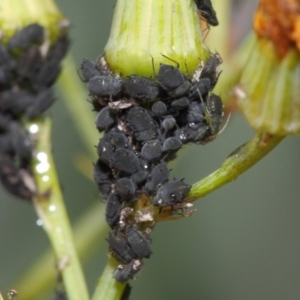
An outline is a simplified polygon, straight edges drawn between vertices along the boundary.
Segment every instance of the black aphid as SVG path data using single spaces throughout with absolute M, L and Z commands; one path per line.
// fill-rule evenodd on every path
M 196 5 L 198 10 L 200 11 L 202 16 L 210 26 L 215 26 L 219 25 L 215 10 L 214 10 L 212 5 L 211 0 L 195 0 Z
M 98 160 L 94 165 L 94 179 L 98 186 L 99 191 L 101 196 L 106 198 L 110 193 L 111 192 L 112 180 L 114 179 L 113 176 L 111 169 L 105 164 L 100 160 Z
M 135 257 L 135 256 L 132 250 L 127 242 L 125 237 L 123 236 L 121 232 L 116 230 L 116 231 L 109 232 L 109 236 L 107 240 L 109 244 L 109 248 L 115 258 L 119 261 L 126 264 L 130 263 Z
M 163 64 L 161 62 L 157 78 L 159 83 L 162 88 L 167 92 L 170 97 L 175 98 L 183 96 L 189 89 L 190 87 L 190 83 L 185 77 L 179 69 L 178 67 L 179 65 L 176 67 L 171 65 Z
M 175 137 L 169 137 L 164 141 L 162 149 L 163 152 L 175 152 L 180 149 L 182 145 L 182 141 L 179 138 Z
M 82 76 L 83 76 L 83 80 L 84 82 L 88 82 L 93 77 L 102 75 L 98 69 L 96 69 L 96 63 L 95 63 L 88 59 L 85 58 L 84 57 L 80 67 Z
M 159 118 L 163 117 L 167 112 L 167 108 L 165 104 L 161 101 L 157 101 L 152 105 L 152 109 L 151 110 L 154 115 Z
M 140 162 L 137 156 L 131 151 L 123 148 L 118 148 L 115 152 L 113 156 L 112 163 L 112 165 L 116 173 L 127 175 L 130 175 L 140 170 L 141 168 Z
M 181 180 L 174 180 L 174 181 L 166 183 L 159 188 L 156 195 L 153 199 L 152 201 L 154 206 L 162 206 L 160 207 L 170 206 L 181 203 L 185 196 L 187 195 L 191 188 L 191 186 L 185 183 Z
M 169 174 L 169 170 L 166 163 L 161 163 L 159 164 L 153 168 L 148 178 L 144 188 L 146 192 L 150 195 L 154 194 L 160 186 L 168 181 Z
M 212 53 L 209 58 L 206 62 L 201 72 L 200 77 L 201 78 L 210 78 L 212 84 L 212 88 L 214 87 L 220 74 L 219 67 L 219 66 L 222 62 L 222 60 L 219 54 L 217 53 Z
M 47 54 L 46 59 L 47 60 L 52 60 L 61 61 L 66 54 L 68 50 L 70 43 L 70 41 L 67 34 L 64 35 L 63 35 L 53 44 L 52 44 Z
M 12 116 L 16 118 L 21 116 L 27 108 L 33 104 L 35 100 L 34 96 L 30 93 L 23 90 L 16 91 L 12 90 L 7 90 L 0 93 L 0 108 L 1 112 Z
M 105 215 L 106 221 L 109 225 L 112 228 L 116 227 L 118 224 L 120 217 L 121 210 L 122 208 L 122 204 L 121 200 L 117 194 L 113 193 L 112 193 L 108 196 L 106 206 L 106 213 Z
M 135 184 L 139 186 L 145 182 L 147 178 L 148 174 L 148 171 L 144 169 L 141 169 L 132 175 L 132 179 L 135 183 Z
M 115 111 L 108 106 L 107 106 L 103 108 L 98 114 L 95 121 L 97 129 L 100 131 L 106 130 L 113 126 L 114 125 L 116 121 L 115 115 Z
M 128 123 L 133 133 L 136 140 L 141 142 L 151 140 L 155 138 L 157 134 L 156 131 L 156 125 L 147 110 L 139 106 L 134 106 L 134 107 L 130 109 L 127 118 Z
M 205 115 L 203 107 L 203 104 L 200 102 L 195 101 L 191 103 L 188 110 L 187 119 L 187 123 L 197 123 L 195 124 L 201 123 L 204 121 Z
M 150 240 L 145 237 L 142 232 L 141 232 L 134 226 L 128 226 L 126 229 L 126 233 L 127 241 L 137 258 L 149 258 L 152 253 L 150 245 Z
M 125 134 L 122 133 L 115 129 L 112 129 L 112 130 L 105 134 L 105 140 L 109 140 L 110 143 L 116 148 L 124 148 L 128 147 L 128 139 Z
M 32 156 L 33 147 L 30 139 L 29 136 L 20 125 L 19 123 L 15 121 L 11 121 L 9 124 L 9 132 L 8 130 L 11 140 L 11 145 L 14 152 L 22 161 L 29 162 Z
M 43 63 L 43 58 L 39 47 L 37 45 L 31 47 L 22 53 L 22 54 L 16 63 L 15 70 L 18 76 L 17 77 L 18 84 L 25 87 L 30 86 L 32 82 L 36 79 L 37 75 L 37 74 Z
M 9 40 L 7 44 L 7 48 L 10 50 L 22 50 L 27 48 L 32 44 L 37 43 L 41 43 L 44 35 L 44 28 L 38 24 L 30 24 L 19 31 Z
M 104 75 L 100 76 L 96 76 L 89 79 L 88 86 L 89 90 L 92 96 L 93 95 L 103 97 L 114 97 L 121 91 L 122 87 L 122 80 L 109 75 L 106 76 Z
M 180 111 L 185 109 L 189 106 L 190 102 L 188 98 L 184 97 L 182 97 L 182 98 L 175 100 L 171 103 L 171 107 L 176 111 Z
M 27 179 L 30 180 L 30 175 L 26 170 L 18 169 L 10 158 L 2 156 L 0 159 L 0 179 L 3 185 L 7 190 L 9 192 L 13 195 L 26 200 L 31 200 L 34 194 L 33 189 L 27 183 Z
M 55 99 L 55 98 L 51 89 L 45 89 L 38 93 L 35 98 L 32 104 L 28 105 L 28 106 L 25 113 L 28 118 L 31 119 L 35 118 L 39 116 L 43 113 L 54 103 Z
M 53 85 L 61 70 L 60 61 L 55 58 L 51 58 L 50 60 L 45 61 L 39 70 L 34 80 L 33 88 L 35 91 L 39 91 L 45 88 L 47 88 Z
M 157 140 L 152 140 L 145 143 L 142 148 L 141 152 L 141 156 L 146 160 L 149 162 L 152 162 L 157 160 L 160 159 L 162 152 L 161 145 L 160 141 L 156 139 Z
M 97 147 L 97 152 L 100 159 L 103 162 L 108 166 L 111 166 L 112 158 L 114 153 L 114 149 L 112 144 L 103 139 L 101 139 Z
M 186 143 L 190 142 L 199 143 L 203 142 L 207 136 L 207 134 L 209 131 L 209 126 L 203 123 L 196 124 L 194 123 L 190 123 L 178 132 L 176 133 L 183 142 Z
M 204 79 L 200 79 L 199 81 L 194 83 L 191 87 L 189 91 L 189 97 L 191 101 L 198 99 L 201 97 L 204 99 L 205 99 L 208 93 L 213 87 L 212 82 L 210 78 L 202 78 Z
M 117 180 L 115 186 L 116 192 L 121 198 L 121 199 L 129 202 L 135 200 L 136 187 L 134 183 L 130 178 L 124 177 Z
M 165 117 L 161 124 L 162 129 L 163 129 L 164 134 L 165 134 L 170 130 L 174 128 L 176 124 L 176 121 L 174 117 L 170 115 L 169 115 Z
M 130 97 L 145 102 L 149 101 L 156 100 L 159 96 L 160 91 L 159 86 L 155 81 L 149 78 L 139 76 L 135 75 L 130 75 L 124 82 L 124 89 L 126 94 Z
M 118 281 L 121 282 L 125 282 L 131 279 L 133 279 L 136 274 L 137 273 L 141 270 L 142 266 L 142 261 L 140 260 L 133 260 L 133 261 L 126 265 L 119 265 L 114 274 L 114 278 Z

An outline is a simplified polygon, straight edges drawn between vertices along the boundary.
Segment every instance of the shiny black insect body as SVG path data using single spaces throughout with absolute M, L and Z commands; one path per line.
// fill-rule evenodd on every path
M 183 97 L 182 98 L 175 100 L 171 103 L 171 107 L 176 111 L 180 111 L 185 109 L 189 106 L 190 102 L 189 98 Z
M 115 113 L 113 109 L 111 109 L 108 105 L 101 110 L 100 111 L 97 116 L 95 121 L 97 129 L 101 132 L 102 131 L 107 130 L 112 127 L 115 123 L 116 122 Z
M 101 196 L 105 198 L 110 194 L 112 185 L 113 175 L 111 169 L 105 164 L 100 160 L 98 160 L 94 165 L 94 179 L 98 186 L 99 191 Z
M 163 130 L 164 135 L 166 135 L 167 132 L 171 130 L 176 126 L 176 122 L 175 118 L 171 115 L 167 115 L 169 116 L 166 116 L 163 120 L 161 124 L 161 127 Z
M 29 137 L 28 133 L 21 127 L 19 123 L 15 121 L 11 121 L 9 124 L 9 129 L 8 131 L 10 136 L 11 142 L 11 146 L 14 153 L 21 161 L 23 163 L 29 162 L 32 156 L 33 146 Z
M 116 148 L 127 148 L 128 146 L 128 139 L 125 134 L 122 133 L 115 129 L 112 129 L 112 130 L 105 134 L 105 140 L 107 140 Z
M 160 85 L 167 93 L 169 97 L 176 98 L 183 96 L 190 88 L 190 83 L 185 77 L 179 69 L 177 65 L 177 67 L 171 65 L 165 64 L 160 64 L 159 72 L 158 73 L 157 78 Z
M 44 61 L 43 64 L 37 73 L 34 80 L 33 88 L 35 91 L 39 91 L 45 88 L 47 88 L 53 85 L 61 70 L 60 61 L 55 58 L 51 58 L 51 59 Z
M 200 98 L 201 96 L 204 100 L 207 97 L 208 93 L 213 87 L 213 86 L 212 82 L 210 78 L 203 78 L 196 82 L 192 85 L 189 91 L 189 99 L 192 101 Z
M 142 261 L 138 259 L 139 260 L 134 260 L 129 263 L 130 264 L 124 265 L 119 265 L 114 274 L 114 278 L 118 281 L 121 282 L 125 282 L 131 279 L 133 279 L 136 274 L 141 270 L 142 266 Z
M 187 123 L 193 123 L 198 124 L 203 122 L 204 120 L 204 115 L 205 115 L 202 103 L 200 102 L 195 101 L 190 104 L 187 116 Z
M 141 155 L 146 161 L 151 162 L 155 161 L 160 159 L 162 153 L 161 144 L 159 140 L 155 139 L 147 142 L 143 145 L 141 152 Z
M 44 28 L 38 24 L 30 24 L 19 31 L 9 40 L 7 44 L 7 48 L 10 50 L 23 50 L 29 47 L 31 44 L 40 43 L 42 42 L 44 34 Z
M 164 141 L 162 149 L 163 152 L 174 152 L 178 151 L 181 147 L 182 146 L 182 142 L 179 138 L 175 137 L 169 137 Z
M 156 125 L 147 110 L 139 106 L 134 106 L 134 107 L 130 109 L 128 114 L 127 117 L 127 121 L 129 125 L 130 128 L 134 134 L 135 139 L 140 142 L 148 141 L 149 140 L 155 139 L 156 135 L 157 135 L 156 130 Z
M 191 186 L 185 183 L 181 180 L 174 180 L 174 181 L 166 183 L 159 188 L 155 197 L 153 197 L 153 205 L 155 206 L 159 206 L 163 207 L 170 206 L 181 203 L 185 196 L 187 195 L 191 188 Z
M 215 26 L 219 25 L 219 21 L 218 21 L 216 13 L 212 5 L 211 0 L 195 0 L 196 5 L 198 10 L 200 11 L 202 16 L 210 26 Z
M 146 192 L 150 195 L 153 195 L 157 190 L 160 186 L 168 181 L 169 174 L 169 170 L 166 163 L 161 163 L 159 164 L 153 168 L 148 178 L 144 188 Z
M 130 246 L 136 257 L 141 259 L 144 258 L 149 258 L 152 253 L 150 245 L 150 240 L 145 237 L 142 232 L 139 231 L 136 227 L 132 225 L 133 226 L 128 226 L 126 229 L 126 233 L 127 241 Z
M 7 90 L 0 93 L 0 108 L 1 112 L 14 117 L 16 118 L 21 116 L 28 107 L 32 105 L 35 101 L 34 96 L 30 93 L 23 90 L 16 91 L 12 90 Z
M 121 199 L 125 201 L 130 202 L 135 200 L 136 187 L 134 183 L 131 179 L 127 177 L 122 177 L 124 178 L 121 178 L 116 181 L 115 188 L 117 193 L 121 198 Z
M 63 35 L 50 47 L 50 48 L 47 54 L 46 59 L 47 60 L 52 60 L 61 61 L 66 54 L 69 48 L 70 42 L 70 41 L 67 34 Z
M 159 85 L 153 80 L 149 78 L 135 75 L 131 75 L 125 80 L 124 84 L 124 88 L 125 92 L 129 97 L 145 102 L 156 100 L 159 96 L 160 92 Z
M 208 60 L 206 62 L 204 66 L 202 72 L 201 70 L 200 78 L 210 78 L 210 79 L 212 83 L 212 88 L 215 85 L 220 74 L 219 67 L 219 66 L 222 62 L 222 60 L 219 54 L 217 53 L 212 53 Z
M 55 99 L 55 98 L 51 89 L 44 89 L 36 95 L 32 104 L 28 105 L 28 106 L 25 113 L 26 115 L 29 119 L 33 119 L 39 116 L 43 113 L 54 103 Z
M 96 63 L 95 63 L 88 59 L 84 58 L 82 62 L 80 67 L 82 76 L 83 76 L 83 80 L 84 82 L 88 82 L 90 79 L 94 77 L 104 75 L 100 73 L 100 72 L 96 67 Z
M 112 193 L 108 196 L 106 206 L 106 211 L 105 215 L 106 221 L 111 228 L 113 228 L 117 226 L 120 218 L 121 208 L 122 210 L 122 204 L 121 200 L 117 194 L 116 193 Z
M 141 169 L 140 161 L 139 160 L 135 153 L 127 149 L 122 148 L 118 148 L 115 152 L 113 156 L 112 163 L 112 165 L 116 173 L 117 173 L 121 176 L 127 176 L 135 173 Z
M 26 177 L 30 176 L 26 170 L 18 169 L 15 165 L 13 161 L 8 157 L 2 156 L 0 159 L 0 179 L 3 185 L 7 190 L 9 192 L 13 195 L 26 200 L 31 200 L 34 194 L 33 190 L 26 184 Z
M 160 101 L 156 101 L 152 106 L 151 112 L 152 110 L 153 115 L 159 118 L 164 117 L 162 116 L 166 115 L 167 111 L 167 107 L 164 102 Z
M 198 124 L 192 123 L 187 124 L 184 128 L 177 131 L 175 135 L 179 137 L 183 142 L 183 143 L 187 143 L 191 142 L 196 143 L 200 143 L 204 141 L 209 131 L 209 127 L 207 124 L 201 123 Z
M 122 88 L 122 86 L 123 80 L 114 77 L 109 75 L 99 75 L 101 76 L 96 76 L 89 79 L 88 86 L 89 90 L 92 96 L 93 95 L 103 97 L 114 97 L 118 94 L 119 94 Z
M 143 184 L 146 180 L 148 175 L 148 171 L 147 170 L 142 168 L 143 169 L 141 169 L 132 175 L 132 179 L 137 186 L 139 186 Z
M 101 139 L 97 147 L 97 152 L 100 159 L 103 162 L 108 166 L 111 166 L 112 159 L 114 152 L 114 148 L 112 144 L 103 139 Z
M 116 231 L 109 232 L 109 236 L 107 240 L 109 244 L 109 248 L 115 258 L 119 261 L 123 263 L 128 264 L 134 260 L 135 256 L 132 250 L 127 242 L 125 237 L 123 236 L 121 232 L 116 230 Z
M 38 45 L 34 46 L 33 46 L 26 50 L 21 55 L 16 63 L 15 70 L 18 76 L 16 77 L 18 84 L 25 87 L 30 86 L 32 82 L 36 79 L 37 75 L 38 72 L 41 67 L 43 62 L 43 58 L 40 50 Z

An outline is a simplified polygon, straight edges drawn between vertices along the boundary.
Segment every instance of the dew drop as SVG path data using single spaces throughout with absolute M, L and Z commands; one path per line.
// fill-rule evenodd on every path
M 32 124 L 29 128 L 29 132 L 33 134 L 37 133 L 39 130 L 39 128 L 37 124 Z
M 40 219 L 39 218 L 36 222 L 37 226 L 43 226 L 43 221 Z
M 48 175 L 44 175 L 42 178 L 42 181 L 47 182 L 49 181 L 49 176 Z
M 54 212 L 56 210 L 56 206 L 54 205 L 50 205 L 49 207 L 49 211 Z

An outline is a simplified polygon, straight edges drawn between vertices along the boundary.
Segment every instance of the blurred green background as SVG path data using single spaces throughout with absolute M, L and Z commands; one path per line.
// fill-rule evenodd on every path
M 267 300 L 300 299 L 300 153 L 300 137 L 290 137 L 281 143 L 272 153 L 237 180 L 195 203 L 196 212 L 192 217 L 173 222 L 166 222 L 157 225 L 152 235 L 152 245 L 153 255 L 150 260 L 146 260 L 145 266 L 137 280 L 131 282 L 133 289 L 130 300 L 162 299 L 167 300 L 185 299 L 218 300 L 262 299 Z M 0 289 L 3 293 L 18 276 L 32 264 L 35 259 L 49 247 L 49 242 L 42 228 L 36 225 L 37 217 L 31 205 L 13 198 L 0 190 Z M 97 197 L 97 190 L 95 185 L 78 172 L 74 165 L 76 155 L 86 152 L 72 118 L 68 113 L 63 101 L 59 97 L 50 113 L 54 121 L 53 142 L 53 151 L 71 221 L 75 221 Z M 72 51 L 78 67 L 83 57 L 95 59 L 102 53 L 109 33 L 115 1 L 105 0 L 74 1 L 70 0 L 61 0 L 56 2 L 71 22 Z M 222 162 L 231 151 L 251 138 L 254 132 L 247 124 L 242 115 L 234 115 L 224 132 L 213 142 L 203 146 L 186 146 L 180 153 L 177 160 L 171 164 L 172 175 L 192 183 L 202 178 L 219 167 Z M 232 5 L 232 17 L 230 21 L 233 28 L 230 40 L 238 41 L 251 26 L 250 23 L 257 1 L 234 1 Z M 99 238 L 96 254 L 84 267 L 91 293 L 106 263 L 107 244 L 103 238 Z M 91 119 L 91 131 L 94 127 L 94 119 Z M 51 295 L 37 299 L 52 299 Z

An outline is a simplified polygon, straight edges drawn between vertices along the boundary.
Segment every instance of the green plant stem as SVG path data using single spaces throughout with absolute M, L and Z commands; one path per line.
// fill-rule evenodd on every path
M 194 184 L 190 192 L 185 199 L 187 201 L 192 202 L 208 194 L 226 184 L 237 179 L 240 175 L 246 171 L 260 160 L 278 145 L 284 138 L 284 136 L 273 136 L 265 133 L 257 132 L 251 141 L 240 147 L 229 156 L 218 170 Z
M 98 241 L 103 240 L 108 230 L 108 227 L 103 217 L 105 208 L 103 204 L 98 199 L 84 214 L 76 223 L 74 226 L 74 241 L 78 254 L 82 261 L 88 260 L 103 244 Z M 55 271 L 53 267 L 53 263 L 54 259 L 53 255 L 53 251 L 49 249 L 32 265 L 28 271 L 23 274 L 21 278 L 11 285 L 18 287 L 18 290 L 22 291 L 22 300 L 42 299 L 42 297 L 45 293 L 53 288 L 55 284 Z M 30 284 L 34 281 L 34 285 Z M 50 270 L 46 272 L 45 270 Z
M 113 275 L 114 271 L 118 265 L 117 261 L 112 257 L 110 257 L 101 277 L 99 278 L 95 292 L 92 298 L 92 300 L 116 300 L 120 299 L 123 293 L 126 284 L 118 282 L 113 278 Z
M 69 299 L 76 300 L 88 300 L 89 297 L 84 277 L 74 244 L 71 228 L 64 203 L 51 152 L 51 122 L 48 120 L 35 122 L 34 125 L 38 125 L 36 152 L 33 159 L 32 168 L 37 186 L 37 194 L 33 200 L 34 205 L 43 227 L 48 235 L 57 260 L 57 269 L 61 273 L 66 290 Z M 32 125 L 30 123 L 29 132 Z M 19 294 L 22 294 L 21 289 Z
M 91 105 L 88 101 L 84 101 L 84 99 L 88 99 L 88 96 L 79 77 L 74 60 L 70 54 L 64 61 L 63 65 L 63 69 L 58 81 L 58 87 L 61 93 L 76 127 L 82 139 L 86 146 L 86 148 L 91 157 L 95 158 L 96 152 L 92 145 L 95 145 L 100 138 L 101 137 L 99 133 L 96 129 L 94 122 L 96 116 L 91 109 Z

